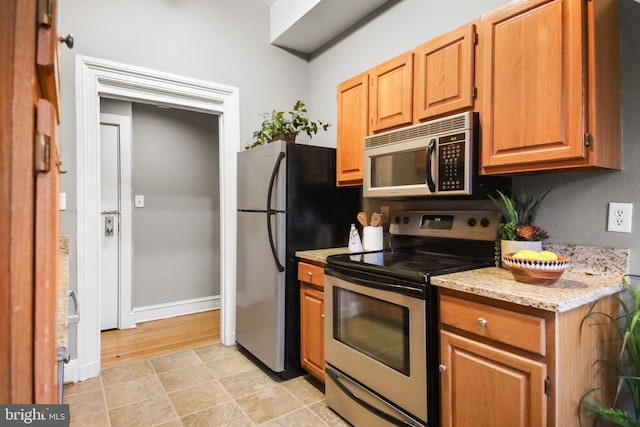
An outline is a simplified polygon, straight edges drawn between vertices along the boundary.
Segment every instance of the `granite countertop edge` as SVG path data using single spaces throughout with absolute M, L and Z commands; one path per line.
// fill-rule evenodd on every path
M 546 286 L 529 284 L 518 282 L 514 279 L 509 271 L 495 267 L 481 269 L 432 277 L 430 282 L 435 286 L 448 289 L 548 311 L 557 312 L 564 312 L 593 302 L 602 297 L 614 294 L 622 290 L 621 277 L 605 276 L 594 276 L 585 274 L 566 272 L 555 284 Z

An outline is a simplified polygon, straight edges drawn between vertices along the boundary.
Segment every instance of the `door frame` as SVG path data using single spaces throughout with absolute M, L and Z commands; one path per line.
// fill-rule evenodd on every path
M 100 184 L 99 154 L 98 149 L 100 118 L 100 97 L 165 106 L 217 115 L 219 119 L 220 227 L 220 285 L 221 301 L 220 334 L 222 345 L 233 345 L 235 341 L 235 287 L 236 221 L 236 187 L 237 153 L 240 149 L 239 110 L 239 88 L 92 57 L 76 55 L 76 87 L 77 221 L 77 293 L 81 310 L 77 333 L 78 357 L 70 362 L 66 370 L 69 374 L 67 381 L 83 380 L 98 376 L 100 369 L 99 291 L 98 287 L 100 246 L 98 235 L 100 228 L 99 216 Z
M 132 310 L 132 247 L 133 243 L 132 234 L 132 208 L 131 197 L 132 185 L 131 176 L 132 172 L 131 165 L 131 131 L 131 117 L 123 115 L 100 113 L 100 125 L 104 124 L 118 126 L 119 152 L 118 160 L 119 164 L 119 202 L 120 208 L 118 254 L 119 261 L 118 276 L 118 316 L 117 325 L 118 329 L 127 329 L 136 327 L 135 315 Z

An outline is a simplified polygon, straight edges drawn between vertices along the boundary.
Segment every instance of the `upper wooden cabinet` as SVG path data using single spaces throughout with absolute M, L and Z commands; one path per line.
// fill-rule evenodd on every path
M 380 131 L 394 128 L 412 123 L 413 93 L 413 52 L 408 52 L 383 63 L 370 70 L 371 91 L 370 96 L 370 131 L 375 133 Z
M 337 96 L 337 142 L 336 159 L 337 185 L 341 186 L 348 185 L 361 185 L 363 176 L 363 139 L 368 133 L 369 78 L 369 74 L 365 72 L 338 85 Z
M 621 161 L 617 0 L 603 0 L 588 2 L 569 0 L 530 0 L 510 3 L 481 18 L 480 41 L 482 48 L 482 106 L 481 110 L 482 134 L 482 173 L 488 174 L 558 170 L 610 168 L 619 170 Z
M 414 105 L 413 109 L 414 123 L 433 117 L 456 111 L 460 111 L 473 108 L 474 102 L 474 71 L 476 28 L 475 23 L 469 23 L 455 30 L 442 35 L 419 46 L 414 51 Z

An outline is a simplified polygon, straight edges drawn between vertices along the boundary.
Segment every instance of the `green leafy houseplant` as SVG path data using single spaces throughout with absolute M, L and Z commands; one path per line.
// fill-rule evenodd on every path
M 580 325 L 581 332 L 587 320 L 593 318 L 602 318 L 605 322 L 597 324 L 612 328 L 621 346 L 618 358 L 614 360 L 599 360 L 597 363 L 613 371 L 617 377 L 617 388 L 613 404 L 609 405 L 604 404 L 592 397 L 602 387 L 595 387 L 587 391 L 580 400 L 579 412 L 586 410 L 585 415 L 594 419 L 625 427 L 640 427 L 640 291 L 635 290 L 628 282 L 627 277 L 639 278 L 640 276 L 626 275 L 623 279 L 623 285 L 631 301 L 625 301 L 623 297 L 618 295 L 608 297 L 616 300 L 620 308 L 620 316 L 616 317 L 596 310 L 594 303 Z M 626 392 L 626 406 L 632 405 L 633 413 L 629 413 L 627 410 L 617 407 Z M 582 425 L 582 417 L 579 424 Z
M 291 111 L 287 112 L 273 110 L 271 113 L 261 113 L 264 119 L 260 128 L 253 133 L 253 144 L 246 148 L 251 148 L 280 139 L 290 142 L 295 142 L 295 136 L 301 132 L 305 132 L 310 138 L 314 135 L 321 129 L 325 131 L 329 128 L 330 124 L 319 121 L 311 121 L 307 116 L 307 110 L 305 105 L 302 101 L 298 100 Z
M 495 204 L 500 210 L 503 218 L 501 222 L 498 226 L 498 239 L 495 245 L 495 266 L 501 266 L 501 240 L 534 242 L 541 241 L 548 239 L 548 233 L 543 229 L 533 224 L 540 205 L 542 201 L 551 190 L 551 188 L 540 194 L 529 194 L 525 191 L 517 192 L 510 198 L 500 191 L 497 191 L 498 197 L 496 198 L 489 196 Z

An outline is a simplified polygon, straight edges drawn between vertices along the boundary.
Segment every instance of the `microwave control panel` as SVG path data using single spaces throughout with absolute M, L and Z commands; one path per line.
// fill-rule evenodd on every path
M 441 192 L 465 190 L 466 178 L 465 174 L 467 169 L 466 164 L 466 132 L 456 133 L 438 138 L 438 191 Z

